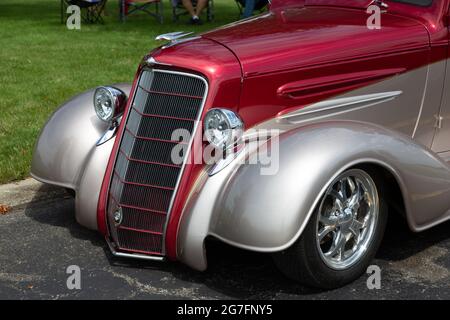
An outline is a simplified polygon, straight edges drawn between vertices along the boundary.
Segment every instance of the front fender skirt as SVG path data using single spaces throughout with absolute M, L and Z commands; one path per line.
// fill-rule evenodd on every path
M 359 164 L 371 163 L 383 167 L 391 172 L 397 180 L 403 195 L 408 223 L 412 230 L 420 231 L 450 217 L 448 210 L 450 206 L 450 169 L 447 164 L 426 148 L 418 144 L 408 137 L 376 125 L 349 121 L 329 121 L 305 126 L 282 134 L 279 138 L 279 169 L 276 175 L 261 175 L 261 165 L 238 165 L 239 161 L 235 161 L 224 170 L 210 178 L 205 172 L 199 179 L 185 208 L 178 235 L 178 258 L 195 269 L 202 270 L 206 269 L 206 261 L 203 242 L 206 237 L 211 235 L 237 247 L 262 252 L 277 252 L 290 247 L 300 236 L 328 184 L 343 171 Z M 253 151 L 239 157 L 250 157 Z
M 97 142 L 107 130 L 110 125 L 98 119 L 93 107 L 93 97 L 95 90 L 90 90 L 75 97 L 57 109 L 43 128 L 36 144 L 32 160 L 31 175 L 39 181 L 71 189 L 76 192 L 76 218 L 79 223 L 91 229 L 97 229 L 96 216 L 98 196 L 106 167 L 111 151 L 114 139 L 96 147 Z M 128 95 L 131 89 L 131 84 L 117 84 L 112 86 L 119 88 Z

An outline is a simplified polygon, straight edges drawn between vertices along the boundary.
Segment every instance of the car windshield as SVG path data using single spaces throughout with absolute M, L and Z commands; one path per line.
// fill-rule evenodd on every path
M 396 2 L 408 4 L 419 6 L 423 6 L 424 7 L 429 6 L 432 4 L 433 0 L 391 0 L 392 2 Z
M 368 5 L 375 2 L 368 0 L 306 0 L 305 3 L 308 6 L 322 5 L 343 7 L 367 8 Z M 433 0 L 386 0 L 386 2 L 392 2 L 399 3 L 416 6 L 424 7 L 428 7 L 433 4 Z M 286 2 L 293 3 L 297 0 L 278 0 L 281 2 L 285 1 Z

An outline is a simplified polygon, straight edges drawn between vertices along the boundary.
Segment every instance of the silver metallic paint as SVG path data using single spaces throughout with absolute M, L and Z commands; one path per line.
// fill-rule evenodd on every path
M 432 113 L 439 108 L 439 101 L 426 90 L 439 94 L 441 89 L 430 88 L 430 83 L 435 85 L 440 77 L 426 79 L 430 69 L 443 66 L 440 62 L 340 96 L 273 119 L 258 125 L 255 129 L 278 129 L 285 133 L 280 136 L 280 172 L 274 176 L 261 176 L 257 165 L 237 165 L 239 157 L 249 157 L 255 150 L 246 150 L 223 170 L 212 177 L 201 176 L 185 207 L 178 234 L 178 254 L 181 261 L 198 270 L 204 270 L 207 264 L 202 243 L 207 236 L 213 236 L 236 247 L 263 252 L 274 252 L 286 249 L 298 239 L 328 184 L 345 170 L 358 164 L 369 163 L 385 168 L 395 177 L 403 194 L 408 224 L 413 231 L 424 230 L 450 218 L 450 166 L 429 149 L 435 129 L 429 123 Z M 327 113 L 320 110 L 326 107 Z
M 76 194 L 75 206 L 76 210 L 76 218 L 79 223 L 91 229 L 97 230 L 97 203 L 103 177 L 112 148 L 114 138 L 99 146 L 95 145 L 109 128 L 109 124 L 98 119 L 93 106 L 93 97 L 95 88 L 79 95 L 64 104 L 53 114 L 44 127 L 36 144 L 31 167 L 31 175 L 36 179 L 43 182 L 75 190 Z M 116 84 L 112 86 L 119 88 L 128 95 L 131 89 L 131 84 Z
M 410 228 L 415 231 L 420 231 L 450 217 L 450 167 L 436 155 L 406 136 L 374 124 L 352 121 L 328 121 L 306 125 L 284 134 L 280 138 L 280 172 L 275 176 L 260 176 L 258 165 L 229 166 L 221 172 L 199 184 L 203 186 L 190 200 L 186 207 L 179 235 L 179 259 L 196 269 L 202 270 L 206 269 L 206 260 L 202 252 L 204 238 L 211 235 L 237 247 L 260 252 L 277 252 L 290 247 L 299 237 L 328 184 L 346 169 L 362 164 L 370 163 L 386 168 L 396 177 L 405 200 L 406 214 Z
M 443 67 L 440 62 L 343 95 L 312 106 L 301 111 L 279 117 L 261 124 L 257 128 L 270 129 L 279 128 L 283 133 L 280 138 L 280 173 L 273 176 L 261 176 L 257 165 L 237 165 L 240 158 L 247 157 L 256 152 L 254 146 L 248 146 L 235 160 L 215 175 L 208 177 L 208 167 L 199 178 L 186 203 L 178 234 L 178 258 L 197 270 L 206 270 L 206 256 L 204 250 L 204 241 L 207 236 L 213 236 L 235 246 L 260 252 L 273 252 L 286 249 L 298 239 L 328 184 L 346 169 L 362 163 L 370 163 L 386 168 L 396 179 L 403 194 L 408 224 L 413 231 L 424 230 L 450 218 L 450 166 L 429 149 L 435 130 L 429 123 L 440 104 L 436 96 L 443 88 L 438 86 L 443 73 L 434 76 L 433 70 Z M 77 193 L 76 206 L 77 221 L 90 228 L 96 229 L 96 214 L 98 194 L 114 139 L 98 147 L 94 145 L 109 126 L 98 119 L 92 106 L 93 90 L 80 95 L 61 107 L 51 118 L 41 133 L 33 159 L 32 175 L 40 181 L 74 189 Z M 131 85 L 121 85 L 121 89 L 129 94 Z M 320 110 L 321 105 L 335 111 L 327 113 Z
M 445 65 L 442 66 L 442 70 L 446 70 L 445 85 L 445 89 L 442 96 L 442 104 L 440 110 L 434 113 L 435 116 L 433 120 L 436 120 L 436 116 L 439 112 L 442 119 L 442 127 L 438 130 L 437 130 L 434 138 L 433 145 L 432 149 L 437 152 L 443 152 L 450 151 L 450 65 L 447 60 Z
M 304 117 L 306 115 L 310 115 L 314 114 L 315 117 L 328 117 L 342 113 L 347 113 L 351 111 L 368 108 L 373 106 L 393 100 L 402 94 L 402 91 L 393 91 L 391 92 L 384 92 L 364 95 L 360 95 L 323 101 L 285 115 L 279 116 L 278 119 L 286 120 L 291 123 L 296 124 L 309 121 L 309 119 Z

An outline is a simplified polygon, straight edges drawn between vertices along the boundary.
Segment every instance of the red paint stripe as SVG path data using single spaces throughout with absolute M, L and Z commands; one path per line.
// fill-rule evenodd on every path
M 133 182 L 126 181 L 121 179 L 120 175 L 118 174 L 116 170 L 114 170 L 114 173 L 118 178 L 121 183 L 131 185 L 139 186 L 143 187 L 160 189 L 165 190 L 172 191 L 176 190 L 174 188 L 161 186 L 145 184 L 141 183 Z
M 131 231 L 141 233 L 151 234 L 153 235 L 162 236 L 162 234 L 161 232 L 157 232 L 148 230 L 145 230 L 133 228 L 122 226 L 121 225 L 117 227 L 119 229 Z
M 163 92 L 154 90 L 150 90 L 146 89 L 141 86 L 138 87 L 148 93 L 155 94 L 159 94 L 163 95 L 172 96 L 182 97 L 196 99 L 203 100 L 203 97 L 201 96 L 186 95 L 186 94 L 175 93 Z
M 140 115 L 144 117 L 154 117 L 158 118 L 175 120 L 186 121 L 194 122 L 197 120 L 193 119 L 183 118 L 170 116 L 166 116 L 153 114 L 146 114 L 141 112 L 134 107 L 131 108 Z
M 278 88 L 277 93 L 279 96 L 293 99 L 302 98 L 310 91 L 314 92 L 319 91 L 323 92 L 324 91 L 343 88 L 360 83 L 366 83 L 370 81 L 397 75 L 404 72 L 406 68 L 393 68 L 389 69 L 382 69 L 360 72 L 355 72 L 330 76 L 319 77 L 314 79 L 309 79 L 288 83 Z
M 164 256 L 163 254 L 159 252 L 143 251 L 141 250 L 127 249 L 119 247 L 118 246 L 118 250 L 126 252 L 137 253 L 147 255 L 154 255 L 162 257 Z
M 167 212 L 156 210 L 145 208 L 129 205 L 119 203 L 111 193 L 109 193 L 109 194 L 114 202 L 119 206 L 125 208 L 133 209 L 152 213 L 164 215 L 167 215 Z
M 148 161 L 137 159 L 132 158 L 127 156 L 123 150 L 121 149 L 120 148 L 120 153 L 122 153 L 127 159 L 127 160 L 140 163 L 156 165 L 164 166 L 168 167 L 181 168 L 181 165 L 169 164 L 160 163 L 158 162 Z
M 119 141 L 121 141 L 121 138 L 116 138 L 112 150 L 110 154 L 108 162 L 103 179 L 100 191 L 97 207 L 97 226 L 100 233 L 105 236 L 109 236 L 109 229 L 107 223 L 107 214 L 108 198 L 113 169 L 119 147 Z M 132 87 L 130 91 L 130 97 L 135 95 L 135 91 L 137 91 L 138 81 L 140 77 L 142 66 L 140 65 L 135 76 Z M 117 133 L 117 137 L 122 137 L 125 126 L 126 121 L 122 121 L 120 125 L 119 129 Z M 124 113 L 127 116 L 130 110 L 132 99 L 128 99 Z
M 167 143 L 178 144 L 185 145 L 188 143 L 178 141 L 161 139 L 155 138 L 138 136 L 136 135 L 127 128 L 126 127 L 126 131 L 134 137 L 134 138 L 149 141 L 153 141 Z

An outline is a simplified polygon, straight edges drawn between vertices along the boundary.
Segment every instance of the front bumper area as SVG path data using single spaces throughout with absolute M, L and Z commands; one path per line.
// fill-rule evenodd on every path
M 134 254 L 136 253 L 130 254 L 116 251 L 114 244 L 110 241 L 108 237 L 105 237 L 105 239 L 111 252 L 113 256 L 123 258 L 129 258 L 145 260 L 162 262 L 166 260 L 164 257 L 153 256 L 140 254 Z

